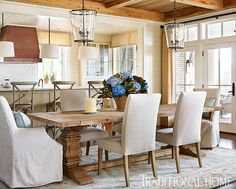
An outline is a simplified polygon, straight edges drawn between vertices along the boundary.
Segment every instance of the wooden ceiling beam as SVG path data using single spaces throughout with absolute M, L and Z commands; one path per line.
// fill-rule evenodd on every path
M 216 10 L 209 9 L 205 9 L 200 7 L 188 7 L 190 8 L 185 8 L 177 10 L 177 19 L 189 18 L 192 17 L 206 14 L 214 12 L 216 12 Z M 236 0 L 224 0 L 224 10 L 235 8 L 236 8 Z M 164 21 L 166 22 L 173 21 L 174 16 L 174 12 L 172 10 L 171 12 L 167 12 L 165 13 L 165 17 Z
M 224 0 L 224 8 L 228 9 L 231 8 L 236 8 L 236 1 L 234 0 Z
M 179 19 L 188 18 L 201 15 L 211 13 L 214 11 L 212 10 L 206 9 L 198 7 L 187 7 L 189 8 L 178 9 L 176 14 L 176 18 Z M 165 15 L 165 22 L 173 21 L 174 17 L 174 12 L 172 11 L 170 12 L 166 12 Z
M 107 8 L 104 4 L 96 2 L 89 1 L 85 1 L 85 6 L 86 8 L 95 10 L 99 13 L 102 14 L 118 16 L 125 17 L 148 20 L 157 21 L 163 21 L 164 19 L 164 14 L 159 12 L 137 9 L 125 7 L 117 9 L 115 8 Z M 52 0 L 9 0 L 7 1 L 36 5 L 43 6 L 60 8 L 67 9 L 80 9 L 82 8 L 81 1 L 75 0 L 56 0 L 58 1 Z
M 186 5 L 190 5 L 196 7 L 197 7 L 208 9 L 217 10 L 223 9 L 223 0 L 176 0 L 177 3 L 185 4 Z M 170 0 L 173 1 L 175 0 Z
M 106 5 L 107 8 L 119 8 L 131 5 L 137 3 L 144 1 L 148 1 L 146 0 L 117 0 L 112 2 L 111 2 L 107 4 Z

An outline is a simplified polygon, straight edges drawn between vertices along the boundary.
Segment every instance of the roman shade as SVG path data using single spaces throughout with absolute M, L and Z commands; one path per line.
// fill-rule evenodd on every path
M 138 42 L 138 38 L 137 31 L 132 32 L 126 33 L 115 35 L 113 35 L 112 38 L 111 47 L 113 48 L 123 46 L 136 45 Z
M 61 32 L 52 32 L 51 30 L 50 34 L 50 38 L 51 44 L 63 46 L 71 46 L 71 33 Z M 39 44 L 48 44 L 49 38 L 49 36 L 48 31 L 39 30 L 38 33 L 38 38 Z

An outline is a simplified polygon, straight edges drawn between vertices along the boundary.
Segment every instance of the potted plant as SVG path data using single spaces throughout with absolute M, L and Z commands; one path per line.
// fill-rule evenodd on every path
M 124 72 L 126 73 L 118 73 L 103 81 L 104 88 L 101 88 L 102 94 L 100 97 L 105 98 L 109 97 L 110 98 L 114 98 L 116 102 L 117 108 L 119 111 L 123 111 L 126 103 L 127 97 L 130 94 L 147 93 L 148 85 L 146 81 L 141 77 L 135 75 L 133 76 L 128 72 Z
M 44 83 L 44 84 L 48 84 L 49 82 L 49 75 L 47 71 L 44 75 L 43 79 Z
M 53 82 L 56 80 L 56 73 L 54 71 L 50 76 L 50 81 Z

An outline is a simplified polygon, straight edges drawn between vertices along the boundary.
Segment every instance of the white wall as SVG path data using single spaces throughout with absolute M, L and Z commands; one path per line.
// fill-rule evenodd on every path
M 66 80 L 71 80 L 75 81 L 77 86 L 86 86 L 85 75 L 85 65 L 84 61 L 79 61 L 78 58 L 79 45 L 81 44 L 72 41 L 72 45 L 70 49 L 69 50 L 69 54 L 67 63 L 66 68 Z M 97 34 L 95 36 L 94 42 L 97 43 L 111 43 L 111 35 L 107 35 Z M 73 35 L 72 38 L 73 40 Z
M 37 81 L 38 77 L 37 71 L 38 67 L 37 64 L 10 64 L 0 63 L 0 84 L 2 84 L 6 78 L 10 79 L 10 81 Z
M 161 32 L 160 25 L 162 24 L 155 22 L 151 23 L 147 23 L 144 27 L 143 32 L 143 71 L 144 77 L 147 81 L 150 87 L 149 92 L 161 92 Z

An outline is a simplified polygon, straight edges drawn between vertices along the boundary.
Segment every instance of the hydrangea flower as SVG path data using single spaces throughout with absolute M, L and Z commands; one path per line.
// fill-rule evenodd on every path
M 107 80 L 107 84 L 109 84 L 113 87 L 115 87 L 117 85 L 121 84 L 123 81 L 119 78 L 113 76 L 111 77 Z
M 144 88 L 147 90 L 149 87 L 147 82 L 143 83 L 145 84 Z
M 120 96 L 124 95 L 126 91 L 124 87 L 121 85 L 116 85 L 116 86 L 112 88 L 112 95 L 116 97 L 116 96 Z
M 135 82 L 133 86 L 136 92 L 140 91 L 141 89 L 141 85 L 137 82 Z
M 131 74 L 130 72 L 125 72 L 120 74 L 122 78 L 126 79 L 125 80 L 132 75 Z
M 104 80 L 103 85 L 104 83 L 104 88 L 101 88 L 102 92 L 101 96 L 104 97 L 110 97 L 108 98 L 115 97 L 127 96 L 130 94 L 136 94 L 143 93 L 147 93 L 147 89 L 149 88 L 148 83 L 141 77 L 134 75 L 132 76 L 130 72 L 123 72 L 121 73 L 117 73 L 109 78 L 108 80 Z

